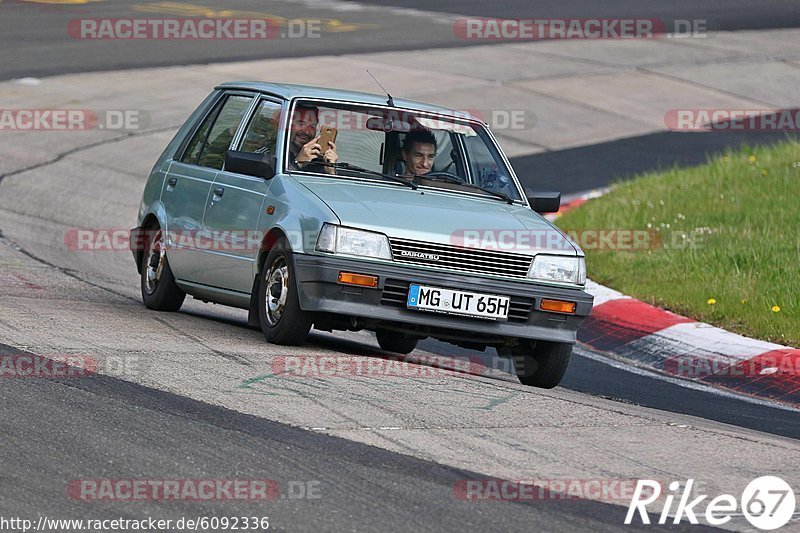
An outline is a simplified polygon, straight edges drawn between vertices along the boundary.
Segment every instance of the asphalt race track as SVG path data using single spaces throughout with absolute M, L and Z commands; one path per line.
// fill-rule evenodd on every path
M 406 359 L 420 377 L 291 378 L 274 372 L 280 357 L 310 355 L 385 358 L 371 333 L 312 333 L 306 346 L 290 348 L 266 344 L 260 331 L 247 327 L 246 312 L 190 300 L 179 313 L 151 313 L 141 304 L 138 276 L 129 252 L 80 253 L 65 245 L 65 233 L 78 228 L 132 228 L 142 190 L 152 163 L 196 103 L 163 94 L 149 104 L 157 111 L 146 128 L 132 132 L 1 132 L 0 141 L 0 357 L 82 355 L 99 362 L 98 375 L 44 379 L 1 379 L 0 518 L 128 518 L 269 517 L 271 531 L 530 531 L 707 530 L 706 525 L 623 525 L 630 496 L 566 501 L 546 490 L 538 499 L 466 501 L 459 486 L 496 479 L 623 483 L 646 478 L 665 482 L 695 479 L 702 495 L 740 494 L 752 478 L 779 475 L 796 488 L 800 485 L 800 417 L 795 410 L 688 386 L 609 362 L 601 356 L 578 347 L 562 387 L 547 391 L 523 387 L 491 350 L 479 353 L 428 340 Z M 0 80 L 88 72 L 101 78 L 127 75 L 107 71 L 163 66 L 382 51 L 466 46 L 446 30 L 456 16 L 530 17 L 529 2 L 385 2 L 246 1 L 225 3 L 224 10 L 288 18 L 320 18 L 340 30 L 327 39 L 278 40 L 260 49 L 249 43 L 134 43 L 99 43 L 72 39 L 63 29 L 76 17 L 231 16 L 212 3 L 109 1 L 69 4 L 1 0 L 0 5 Z M 519 156 L 512 162 L 520 175 L 534 168 L 541 183 L 562 180 L 565 194 L 594 188 L 645 170 L 701 162 L 707 154 L 738 143 L 772 143 L 780 134 L 706 135 L 695 140 L 662 132 L 578 147 Z M 772 0 L 754 4 L 739 2 L 619 2 L 613 9 L 590 2 L 546 2 L 536 7 L 545 16 L 651 16 L 667 20 L 709 18 L 709 28 L 729 30 L 800 26 L 798 3 Z M 84 480 L 268 480 L 280 489 L 267 501 L 145 499 L 118 501 L 77 497 L 75 487 Z M 72 98 L 108 98 L 93 78 L 77 76 L 59 86 L 58 105 L 69 106 Z M 436 357 L 456 362 L 467 356 L 483 362 L 477 372 L 428 372 Z M 753 531 L 739 510 L 723 530 Z M 3 89 L 18 95 L 27 86 L 10 84 Z M 781 531 L 800 530 L 798 516 Z
M 670 28 L 676 20 L 704 20 L 708 30 L 732 30 L 800 27 L 800 3 L 783 0 L 761 0 L 756 4 L 746 0 L 710 0 L 670 2 L 627 0 L 611 4 L 586 0 L 531 2 L 524 0 L 496 2 L 484 0 L 427 2 L 420 0 L 349 2 L 331 2 L 319 0 L 239 0 L 222 5 L 206 0 L 187 2 L 151 2 L 136 0 L 114 0 L 63 2 L 55 0 L 3 0 L 0 5 L 0 62 L 3 66 L 0 80 L 24 76 L 43 76 L 61 73 L 267 58 L 403 50 L 419 50 L 447 46 L 467 46 L 476 42 L 456 38 L 451 25 L 461 16 L 509 18 L 559 17 L 564 18 L 616 17 L 660 19 Z M 268 43 L 244 41 L 198 43 L 153 41 L 149 42 L 108 42 L 78 39 L 75 34 L 65 31 L 71 21 L 82 18 L 160 17 L 262 17 L 282 21 L 289 19 L 322 19 L 319 29 L 326 39 L 270 39 Z
M 2 403 L 15 415 L 4 420 L 8 464 L 4 466 L 4 493 L 4 512 L 33 517 L 46 508 L 49 516 L 82 516 L 88 511 L 86 503 L 65 498 L 65 485 L 53 479 L 79 479 L 88 472 L 113 478 L 129 476 L 148 478 L 208 478 L 208 473 L 235 472 L 237 479 L 263 479 L 266 473 L 284 487 L 304 487 L 260 508 L 251 502 L 191 502 L 178 506 L 147 502 L 120 512 L 123 517 L 239 516 L 268 515 L 275 530 L 346 530 L 357 524 L 360 531 L 380 531 L 389 529 L 423 531 L 459 530 L 468 522 L 473 527 L 491 531 L 499 525 L 508 530 L 577 528 L 596 531 L 613 531 L 624 517 L 624 508 L 593 502 L 567 502 L 563 509 L 548 502 L 502 502 L 477 512 L 473 502 L 457 501 L 452 505 L 441 505 L 453 499 L 453 485 L 464 479 L 487 479 L 481 475 L 338 438 L 333 438 L 102 375 L 75 385 L 63 380 L 39 380 L 29 384 L 11 383 L 2 389 Z M 117 512 L 111 505 L 100 503 L 89 514 Z M 315 499 L 293 499 L 311 493 Z

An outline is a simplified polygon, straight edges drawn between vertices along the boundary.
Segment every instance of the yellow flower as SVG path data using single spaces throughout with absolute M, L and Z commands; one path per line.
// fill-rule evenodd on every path
M 722 158 L 723 162 L 728 162 L 729 160 L 729 156 L 725 156 Z
M 751 162 L 751 163 L 756 161 L 757 159 L 755 155 L 751 155 L 748 157 L 748 161 Z
M 711 298 L 707 300 L 707 303 L 710 305 L 714 305 L 716 304 L 716 300 L 717 299 Z
M 777 313 L 781 311 L 780 307 L 777 305 L 775 305 L 771 307 L 772 312 Z
M 747 302 L 747 299 L 741 299 L 741 304 L 747 304 L 748 300 Z
M 761 171 L 761 175 L 763 176 L 767 176 L 768 172 L 766 169 L 762 169 Z

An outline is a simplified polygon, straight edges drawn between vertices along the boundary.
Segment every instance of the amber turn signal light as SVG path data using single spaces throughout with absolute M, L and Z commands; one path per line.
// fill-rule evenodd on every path
M 540 310 L 547 311 L 571 314 L 574 314 L 576 309 L 576 303 L 564 301 L 556 300 L 542 299 L 540 305 Z
M 340 272 L 337 280 L 341 283 L 360 286 L 371 287 L 373 288 L 378 286 L 378 276 L 373 276 L 353 273 L 345 272 Z

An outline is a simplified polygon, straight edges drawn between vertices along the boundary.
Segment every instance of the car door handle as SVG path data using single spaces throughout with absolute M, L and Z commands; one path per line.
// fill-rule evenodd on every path
M 220 187 L 218 187 L 214 189 L 214 195 L 219 197 L 223 196 L 224 192 L 224 188 Z
M 177 178 L 176 177 L 172 177 L 167 180 L 167 184 L 169 188 L 173 188 L 176 186 L 177 182 Z

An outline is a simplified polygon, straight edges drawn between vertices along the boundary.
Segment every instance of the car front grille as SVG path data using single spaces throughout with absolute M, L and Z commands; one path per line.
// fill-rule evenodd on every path
M 410 282 L 390 278 L 385 280 L 381 300 L 382 305 L 405 308 L 407 300 Z M 515 296 L 511 296 L 510 308 L 508 318 L 508 322 L 526 323 L 534 306 L 534 298 L 530 298 Z
M 530 256 L 504 252 L 467 248 L 402 239 L 390 238 L 393 258 L 394 262 L 425 266 L 440 267 L 448 270 L 498 276 L 521 279 L 526 278 L 532 261 Z

